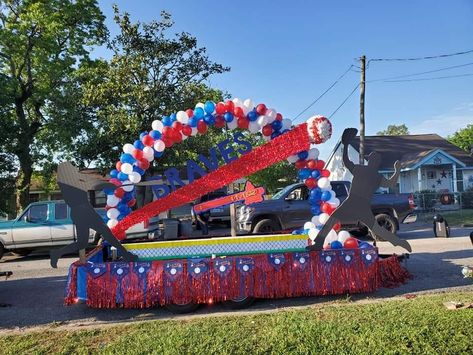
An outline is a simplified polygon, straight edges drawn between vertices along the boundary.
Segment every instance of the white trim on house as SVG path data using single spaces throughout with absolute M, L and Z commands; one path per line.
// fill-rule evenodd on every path
M 439 154 L 443 155 L 444 157 L 461 166 L 461 167 L 465 167 L 467 165 L 464 163 L 447 153 L 443 150 L 439 148 L 428 154 L 418 162 L 412 166 L 403 169 L 404 171 L 417 169 L 418 167 L 423 165 L 436 155 Z M 444 164 L 452 164 L 450 163 L 441 163 Z

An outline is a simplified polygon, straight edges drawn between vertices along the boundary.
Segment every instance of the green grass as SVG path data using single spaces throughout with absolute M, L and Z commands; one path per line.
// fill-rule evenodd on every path
M 25 353 L 44 354 L 56 353 L 69 354 L 73 353 L 86 354 L 92 353 L 161 354 L 285 354 L 289 353 L 306 354 L 312 353 L 335 354 L 377 353 L 388 354 L 410 353 L 425 354 L 473 354 L 473 309 L 450 311 L 445 309 L 442 303 L 446 301 L 473 302 L 473 293 L 451 293 L 439 295 L 422 296 L 409 300 L 388 301 L 381 303 L 357 304 L 345 301 L 308 308 L 253 315 L 234 315 L 223 317 L 206 317 L 190 320 L 153 321 L 91 330 L 47 330 L 22 334 L 0 336 L 0 354 L 21 354 Z
M 441 214 L 447 221 L 450 226 L 461 226 L 465 224 L 473 224 L 473 209 L 464 209 L 456 211 L 441 211 L 433 213 L 422 214 L 422 220 L 428 222 L 432 222 L 433 215 L 437 213 Z

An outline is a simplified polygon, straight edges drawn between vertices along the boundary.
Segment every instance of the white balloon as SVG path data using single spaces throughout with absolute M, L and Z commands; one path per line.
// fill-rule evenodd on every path
M 178 111 L 176 115 L 176 117 L 177 121 L 183 124 L 187 124 L 189 119 L 189 118 L 186 112 L 184 111 Z
M 133 186 L 131 181 L 129 180 L 127 180 L 123 182 L 123 186 L 122 187 L 124 191 L 129 192 L 133 190 L 134 186 Z
M 260 116 L 259 116 L 256 122 L 262 127 L 266 125 L 267 123 L 268 125 L 268 117 L 264 115 Z
M 118 224 L 118 220 L 114 219 L 110 219 L 107 223 L 107 225 L 109 228 L 113 228 L 114 227 Z
M 187 136 L 181 132 L 182 140 L 183 141 L 187 139 L 189 137 Z
M 312 217 L 311 221 L 314 225 L 315 226 L 319 225 L 320 224 L 319 217 L 320 216 L 316 215 Z
M 244 100 L 243 105 L 249 109 L 250 110 L 251 110 L 255 107 L 254 103 L 251 99 L 247 98 L 249 99 Z
M 323 177 L 318 180 L 318 187 L 319 187 L 323 190 L 329 190 L 330 184 L 329 178 Z
M 299 159 L 298 155 L 292 155 L 288 157 L 287 160 L 288 162 L 292 164 L 299 160 Z
M 202 108 L 205 112 L 204 106 L 205 108 L 204 104 L 199 102 L 199 103 L 196 104 L 195 108 L 201 107 L 199 108 Z
M 154 120 L 152 123 L 152 129 L 157 131 L 162 132 L 162 131 L 164 127 L 163 123 L 159 120 Z
M 265 140 L 267 142 L 271 140 L 271 136 L 264 136 L 263 134 L 262 138 L 263 136 L 263 140 Z
M 132 154 L 131 153 L 135 148 L 132 144 L 128 143 L 126 143 L 123 147 L 123 152 L 126 153 Z
M 330 191 L 331 195 L 331 200 L 335 198 L 336 198 L 336 192 L 332 190 Z
M 337 198 L 333 198 L 328 201 L 328 202 L 331 206 L 336 207 L 338 207 L 340 204 L 340 200 Z
M 251 111 L 251 109 L 243 105 L 242 107 L 241 107 L 245 116 Z
M 282 122 L 282 126 L 281 130 L 283 130 L 290 129 L 292 125 L 292 120 L 288 119 L 283 119 Z
M 331 229 L 329 233 L 327 235 L 328 239 L 330 242 L 338 240 L 338 236 L 336 232 L 332 229 Z
M 154 152 L 153 148 L 149 147 L 150 146 L 145 146 L 143 149 L 144 157 L 150 162 L 154 160 Z
M 266 112 L 266 116 L 268 116 L 268 120 L 272 121 L 271 122 L 275 120 L 276 118 L 277 112 L 273 108 L 269 108 Z
M 343 230 L 338 232 L 338 241 L 339 241 L 343 244 L 346 240 L 347 239 L 351 237 L 351 234 L 350 236 L 349 232 Z
M 235 106 L 238 107 L 242 107 L 243 105 L 243 104 L 242 100 L 238 98 L 235 98 L 232 100 Z
M 117 219 L 118 215 L 119 217 L 120 212 L 116 208 L 112 208 L 108 210 L 106 214 L 108 218 L 112 220 L 113 219 Z
M 249 127 L 248 128 L 251 133 L 257 133 L 261 128 L 261 127 L 258 123 L 254 121 L 250 121 L 249 123 Z
M 109 207 L 113 207 L 117 206 L 120 201 L 120 199 L 114 195 L 108 195 L 107 198 L 107 202 L 106 202 Z
M 308 159 L 318 159 L 319 155 L 319 150 L 316 148 L 311 148 L 308 152 Z
M 315 228 L 315 227 L 314 223 L 310 222 L 306 222 L 303 227 L 304 230 L 309 230 Z
M 230 122 L 227 122 L 227 125 L 228 129 L 232 130 L 237 128 L 238 124 L 237 125 L 237 120 L 235 119 Z
M 121 166 L 121 172 L 123 172 L 125 174 L 129 174 L 133 172 L 133 166 L 131 164 L 127 163 L 123 163 Z
M 129 178 L 130 182 L 135 184 L 140 182 L 141 180 L 141 175 L 137 172 L 132 172 L 129 176 Z
M 192 131 L 191 136 L 196 136 L 198 132 L 198 129 L 196 127 L 192 127 Z
M 319 220 L 320 224 L 325 224 L 328 220 L 330 216 L 329 214 L 325 213 L 321 213 L 319 216 Z
M 154 142 L 154 150 L 157 152 L 161 152 L 165 150 L 165 145 L 163 141 L 159 139 Z
M 309 230 L 308 235 L 311 240 L 314 241 L 319 233 L 319 230 L 315 228 L 313 228 Z

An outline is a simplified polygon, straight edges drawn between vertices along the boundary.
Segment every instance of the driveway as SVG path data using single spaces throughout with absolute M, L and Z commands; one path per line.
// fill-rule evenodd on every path
M 0 330 L 15 329 L 48 325 L 54 323 L 74 327 L 84 325 L 99 325 L 150 319 L 166 319 L 183 317 L 176 316 L 161 308 L 145 310 L 126 310 L 122 309 L 106 310 L 89 309 L 84 304 L 68 307 L 63 306 L 63 295 L 68 267 L 77 257 L 68 257 L 60 260 L 57 270 L 49 267 L 49 257 L 43 253 L 24 257 L 6 256 L 0 262 L 0 270 L 11 270 L 14 274 L 9 280 L 0 280 L 0 302 L 12 305 L 0 308 Z M 406 262 L 407 269 L 414 275 L 414 279 L 400 287 L 392 289 L 381 289 L 372 294 L 354 295 L 352 300 L 361 300 L 401 296 L 408 293 L 439 292 L 450 290 L 458 290 L 473 291 L 473 280 L 461 277 L 461 265 L 473 265 L 473 249 L 468 236 L 472 229 L 453 228 L 452 233 L 453 237 L 447 239 L 433 238 L 432 229 L 425 226 L 411 226 L 411 228 L 404 228 L 399 233 L 401 237 L 409 239 L 414 250 Z M 278 300 L 260 300 L 247 310 L 241 311 L 228 311 L 219 305 L 203 306 L 192 317 L 196 317 L 226 313 L 273 311 L 281 308 L 314 305 L 346 297 L 308 297 Z M 403 253 L 401 249 L 396 248 L 387 243 L 378 243 L 380 253 Z

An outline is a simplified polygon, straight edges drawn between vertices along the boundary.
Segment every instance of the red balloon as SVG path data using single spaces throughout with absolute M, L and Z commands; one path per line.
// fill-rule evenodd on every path
M 269 124 L 267 125 L 265 125 L 262 129 L 262 131 L 263 135 L 268 136 L 270 136 L 272 134 L 273 130 L 271 125 Z
M 144 154 L 142 150 L 138 149 L 134 149 L 132 152 L 132 156 L 136 159 L 139 160 L 143 158 Z
M 234 111 L 234 115 L 239 118 L 243 118 L 245 116 L 242 108 L 240 107 L 235 107 L 233 113 Z
M 142 160 L 138 160 L 137 164 L 140 169 L 147 170 L 149 168 L 150 164 L 148 160 L 146 159 L 140 159 Z
M 296 161 L 295 163 L 295 167 L 298 169 L 302 169 L 306 167 L 306 165 L 307 161 L 305 160 L 299 159 L 301 160 Z
M 258 104 L 256 107 L 256 112 L 260 115 L 264 115 L 266 113 L 267 109 L 266 105 L 264 104 Z
M 207 131 L 207 127 L 208 128 L 206 124 L 203 120 L 199 120 L 197 124 L 197 129 L 199 133 L 203 134 Z
M 215 119 L 215 127 L 217 128 L 221 128 L 225 127 L 225 121 L 223 117 L 224 116 L 218 115 L 217 115 Z
M 277 112 L 276 119 L 276 120 L 281 121 L 282 121 L 283 117 L 282 114 L 278 113 Z
M 234 112 L 234 108 L 235 108 L 233 101 L 229 100 L 225 103 L 226 112 Z
M 149 135 L 147 135 L 143 137 L 142 142 L 144 145 L 148 146 L 152 146 L 154 143 L 154 139 Z
M 116 163 L 116 168 L 118 171 L 119 173 L 121 171 L 121 167 L 122 163 L 123 162 L 119 161 Z
M 348 249 L 354 249 L 358 248 L 358 240 L 352 237 L 350 237 L 346 239 L 343 246 Z
M 248 129 L 249 125 L 249 121 L 248 119 L 244 117 L 239 117 L 237 121 L 237 124 L 240 129 Z
M 173 126 L 174 130 L 178 130 L 178 131 L 182 129 L 182 123 L 177 121 L 175 121 L 172 124 L 172 128 Z
M 311 177 L 309 179 L 308 177 L 305 181 L 306 186 L 310 189 L 312 189 L 317 186 L 317 180 Z
M 114 193 L 115 196 L 121 199 L 124 196 L 125 192 L 123 188 L 119 188 L 115 190 Z
M 217 114 L 222 115 L 226 112 L 226 107 L 224 103 L 221 102 L 217 103 L 217 104 L 215 109 Z
M 108 181 L 111 183 L 115 185 L 116 186 L 121 186 L 122 184 L 120 180 L 116 178 L 112 178 Z
M 341 224 L 342 223 L 338 222 L 333 226 L 333 229 L 337 232 L 339 232 L 341 228 Z
M 315 170 L 317 166 L 316 163 L 317 162 L 313 159 L 309 159 L 306 164 L 307 168 L 312 169 L 310 170 Z
M 165 137 L 169 137 L 172 134 L 173 128 L 169 126 L 165 126 L 162 131 L 162 135 Z
M 182 142 L 182 135 L 180 131 L 176 130 L 173 132 L 172 139 L 174 143 L 178 143 Z
M 324 201 L 321 205 L 321 211 L 325 213 L 330 214 L 333 212 L 333 208 L 329 203 L 325 202 Z
M 188 109 L 185 111 L 188 117 L 190 118 L 194 116 L 193 110 L 192 109 Z
M 321 172 L 321 176 L 324 177 L 329 177 L 330 175 L 330 171 L 325 169 L 324 168 Z
M 325 165 L 325 161 L 321 160 L 317 160 L 317 167 L 316 167 L 318 170 L 322 170 L 323 169 Z
M 163 136 L 161 139 L 165 145 L 166 148 L 172 147 L 172 146 L 174 143 L 171 138 L 170 138 L 167 136 Z
M 182 129 L 182 133 L 187 136 L 191 136 L 192 132 L 192 127 L 191 127 L 187 125 L 183 125 Z
M 130 207 L 134 206 L 136 203 L 136 199 L 131 199 L 133 200 L 128 201 L 127 205 Z

